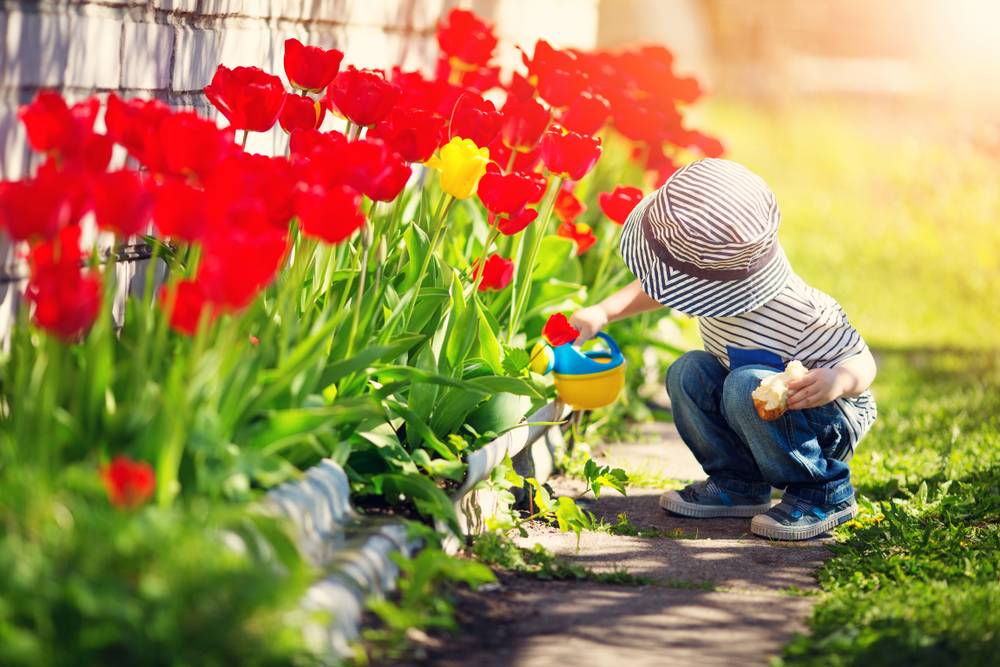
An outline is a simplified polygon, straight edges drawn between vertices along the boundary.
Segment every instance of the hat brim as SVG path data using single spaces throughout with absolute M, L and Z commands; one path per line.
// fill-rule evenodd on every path
M 714 280 L 691 276 L 661 260 L 649 245 L 642 230 L 642 220 L 657 191 L 655 191 L 645 197 L 635 208 L 626 220 L 621 236 L 620 249 L 625 264 L 640 282 L 646 294 L 668 307 L 690 315 L 706 317 L 721 317 L 737 315 L 753 310 L 774 298 L 782 291 L 792 273 L 791 267 L 780 245 L 772 259 L 750 275 L 736 280 Z

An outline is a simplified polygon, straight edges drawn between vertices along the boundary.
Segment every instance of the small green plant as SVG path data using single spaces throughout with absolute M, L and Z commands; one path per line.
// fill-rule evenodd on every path
M 609 523 L 605 521 L 596 521 L 592 530 L 608 533 L 614 535 L 647 538 L 692 539 L 696 539 L 696 534 L 687 532 L 680 528 L 669 530 L 636 526 L 625 513 L 618 514 L 614 523 Z
M 463 584 L 475 588 L 495 581 L 495 577 L 488 567 L 472 560 L 450 556 L 437 547 L 427 547 L 410 560 L 397 554 L 393 558 L 399 567 L 398 593 L 390 598 L 369 599 L 366 607 L 380 619 L 381 627 L 364 630 L 364 638 L 374 654 L 380 657 L 396 658 L 404 654 L 408 647 L 407 637 L 415 631 L 436 630 L 453 631 L 457 628 L 454 613 L 453 593 L 457 585 Z

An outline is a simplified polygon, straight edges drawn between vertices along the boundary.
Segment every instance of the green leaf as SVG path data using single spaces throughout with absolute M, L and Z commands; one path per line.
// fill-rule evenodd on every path
M 399 502 L 400 498 L 412 500 L 418 511 L 425 516 L 441 520 L 457 535 L 461 533 L 452 500 L 435 483 L 426 477 L 415 475 L 384 474 L 377 476 L 377 483 L 381 485 L 382 492 L 387 501 L 394 505 Z
M 327 386 L 336 382 L 345 376 L 365 369 L 375 362 L 395 358 L 407 352 L 427 337 L 419 334 L 405 334 L 398 337 L 396 341 L 390 344 L 371 347 L 361 351 L 350 358 L 329 364 L 324 371 L 321 384 Z
M 521 348 L 507 348 L 503 363 L 503 369 L 507 375 L 516 376 L 520 376 L 528 368 L 530 361 L 530 356 L 529 352 Z
M 406 422 L 408 437 L 411 433 L 423 439 L 423 443 L 427 445 L 442 457 L 448 460 L 454 460 L 458 458 L 456 454 L 447 444 L 440 440 L 434 432 L 423 419 L 405 405 L 397 401 L 387 400 L 386 404 Z
M 505 372 L 501 359 L 501 348 L 497 336 L 499 329 L 491 320 L 491 318 L 480 302 L 478 296 L 474 295 L 473 299 L 479 322 L 479 337 L 480 353 L 485 362 L 495 374 L 501 375 Z
M 542 240 L 535 269 L 532 274 L 532 281 L 541 281 L 553 278 L 559 278 L 566 281 L 578 282 L 581 277 L 581 269 L 576 256 L 576 244 L 570 239 L 553 235 L 548 235 Z

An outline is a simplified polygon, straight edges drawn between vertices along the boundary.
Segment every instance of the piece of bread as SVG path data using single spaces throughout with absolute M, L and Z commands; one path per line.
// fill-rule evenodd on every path
M 808 371 L 801 362 L 794 360 L 788 363 L 784 371 L 770 376 L 762 380 L 760 384 L 752 393 L 754 404 L 761 419 L 771 421 L 779 418 L 787 411 L 788 383 L 798 380 L 805 376 Z

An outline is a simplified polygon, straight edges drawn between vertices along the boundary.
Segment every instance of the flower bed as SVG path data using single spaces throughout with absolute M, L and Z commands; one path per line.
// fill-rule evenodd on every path
M 298 599 L 316 575 L 272 522 L 244 509 L 246 503 L 327 458 L 343 467 L 358 507 L 459 528 L 448 491 L 465 479 L 467 455 L 513 427 L 554 396 L 548 380 L 529 371 L 529 346 L 550 315 L 606 294 L 629 278 L 614 258 L 617 229 L 643 192 L 625 182 L 650 187 L 663 181 L 689 153 L 718 155 L 720 143 L 684 126 L 681 109 L 702 94 L 695 80 L 674 75 L 669 52 L 659 46 L 616 53 L 557 50 L 540 40 L 520 73 L 503 82 L 490 62 L 496 42 L 490 27 L 469 12 L 455 10 L 440 25 L 441 58 L 435 74 L 341 68 L 342 53 L 286 42 L 284 81 L 256 68 L 220 66 L 205 92 L 228 125 L 152 101 L 92 98 L 71 106 L 55 93 L 44 92 L 20 111 L 31 145 L 46 158 L 34 175 L 0 185 L 0 217 L 5 233 L 22 244 L 31 277 L 0 368 L 3 401 L 0 425 L 0 560 L 14 568 L 0 589 L 0 663 L 104 662 L 136 655 L 197 655 L 202 662 L 278 661 L 308 651 L 293 627 Z M 81 240 L 92 225 L 119 245 L 141 235 L 154 251 L 143 294 L 126 302 L 123 326 L 112 321 L 115 254 L 107 261 Z M 249 132 L 267 131 L 277 123 L 290 134 L 286 157 L 251 155 L 242 150 Z M 193 567 L 224 529 L 243 532 L 246 548 Z M 150 278 L 158 262 L 167 266 L 167 282 L 156 288 Z M 92 129 L 103 109 L 106 134 Z M 344 132 L 318 128 L 344 122 Z

